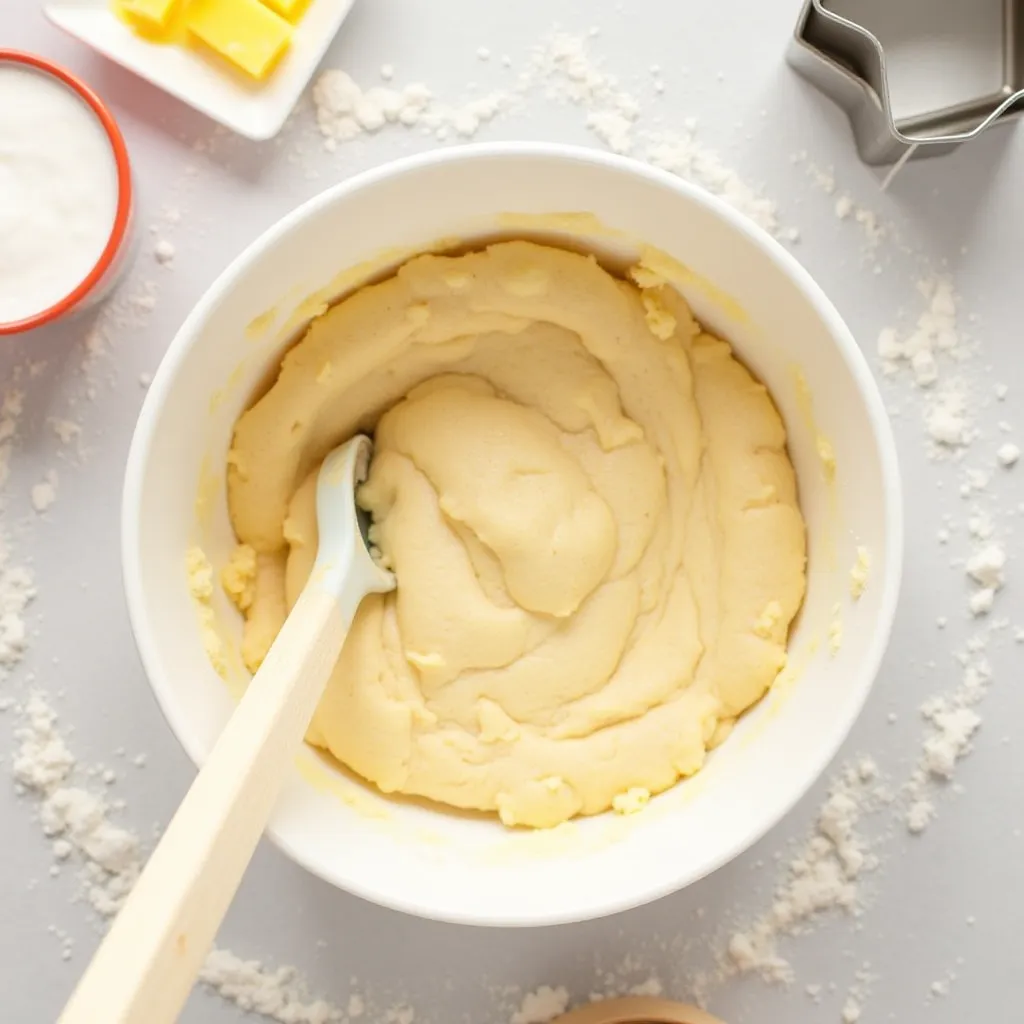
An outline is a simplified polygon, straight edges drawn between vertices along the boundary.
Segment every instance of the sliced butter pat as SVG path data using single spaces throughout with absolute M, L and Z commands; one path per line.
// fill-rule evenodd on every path
M 120 0 L 119 9 L 136 25 L 140 28 L 155 31 L 161 31 L 167 28 L 175 11 L 179 5 L 179 0 Z
M 292 28 L 289 23 L 257 0 L 191 0 L 186 12 L 186 25 L 190 32 L 226 59 L 257 79 L 263 79 L 287 48 L 291 40 Z
M 307 0 L 262 0 L 266 5 L 284 17 L 290 19 L 294 19 L 297 14 L 304 8 Z

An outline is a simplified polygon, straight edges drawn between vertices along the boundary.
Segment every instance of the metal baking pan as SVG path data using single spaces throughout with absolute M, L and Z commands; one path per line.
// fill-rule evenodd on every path
M 827 8 L 824 0 L 806 0 L 787 54 L 787 63 L 845 110 L 850 119 L 858 151 L 866 164 L 887 165 L 908 159 L 946 153 L 994 125 L 1006 123 L 1024 113 L 1024 0 L 1003 0 L 1002 83 L 997 91 L 968 101 L 903 118 L 894 117 L 887 78 L 886 57 L 882 45 L 870 31 Z

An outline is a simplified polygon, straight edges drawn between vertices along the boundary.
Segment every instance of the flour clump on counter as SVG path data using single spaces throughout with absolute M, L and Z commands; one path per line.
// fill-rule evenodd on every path
M 532 992 L 525 994 L 519 1007 L 511 1016 L 511 1024 L 545 1024 L 566 1011 L 569 1000 L 569 994 L 566 988 L 560 986 L 555 988 L 545 985 Z
M 228 587 L 246 614 L 243 656 L 256 669 L 309 575 L 316 550 L 315 486 L 318 466 L 329 450 L 358 431 L 375 430 L 376 452 L 358 500 L 375 518 L 373 538 L 400 581 L 396 594 L 365 599 L 307 737 L 382 790 L 420 796 L 457 807 L 495 811 L 506 824 L 544 827 L 608 809 L 626 793 L 659 793 L 698 769 L 734 719 L 764 694 L 785 663 L 788 631 L 804 594 L 805 533 L 782 422 L 765 388 L 735 359 L 728 344 L 701 331 L 681 297 L 645 265 L 633 269 L 635 283 L 613 277 L 589 257 L 526 242 L 507 242 L 459 257 L 424 255 L 409 261 L 393 278 L 355 292 L 317 320 L 285 358 L 275 384 L 238 422 L 229 458 L 229 507 L 239 542 L 256 554 L 253 585 Z
M 511 87 L 453 101 L 443 101 L 423 82 L 363 88 L 341 69 L 325 69 L 313 85 L 312 96 L 317 127 L 328 151 L 391 126 L 432 135 L 438 140 L 471 138 L 499 116 L 519 112 L 527 102 L 563 103 L 582 113 L 584 125 L 600 143 L 614 152 L 634 156 L 698 184 L 721 198 L 772 234 L 790 243 L 799 240 L 798 229 L 780 224 L 777 204 L 725 162 L 719 153 L 697 139 L 697 120 L 687 117 L 678 133 L 663 126 L 644 128 L 640 100 L 621 86 L 617 77 L 604 70 L 602 59 L 591 52 L 590 37 L 553 31 L 534 46 Z M 872 220 L 873 214 L 858 208 L 857 218 L 876 242 L 883 232 Z M 395 67 L 387 63 L 380 68 L 381 79 L 390 84 L 395 77 Z M 656 76 L 655 91 L 662 94 L 665 82 Z M 501 65 L 511 69 L 511 57 L 503 56 Z
M 31 572 L 25 566 L 13 566 L 9 564 L 8 550 L 4 538 L 0 534 L 0 681 L 21 661 L 28 642 L 27 628 L 24 614 L 37 593 Z
M 141 866 L 138 837 L 110 820 L 110 804 L 104 797 L 74 784 L 71 778 L 77 763 L 56 727 L 57 715 L 43 694 L 35 693 L 30 696 L 22 710 L 23 721 L 15 736 L 19 743 L 12 762 L 13 777 L 22 792 L 31 793 L 40 800 L 39 815 L 42 832 L 50 841 L 55 866 L 66 861 L 74 854 L 80 865 L 79 875 L 85 897 L 96 912 L 107 918 L 117 912 L 137 879 Z
M 859 831 L 861 820 L 879 798 L 878 769 L 873 759 L 865 758 L 855 766 L 847 766 L 832 783 L 828 797 L 819 812 L 814 831 L 789 862 L 770 907 L 760 918 L 732 934 L 727 943 L 724 975 L 755 973 L 768 983 L 790 983 L 794 977 L 792 966 L 780 953 L 778 946 L 781 937 L 801 934 L 821 915 L 838 912 L 856 916 L 861 910 L 861 881 L 863 876 L 877 867 L 877 856 L 871 851 L 869 842 Z
M 200 971 L 199 981 L 243 1010 L 257 1013 L 267 1019 L 288 1024 L 335 1024 L 345 1019 L 339 1010 L 322 999 L 309 998 L 303 982 L 293 967 L 268 968 L 256 960 L 245 960 L 224 949 L 213 948 L 207 956 Z

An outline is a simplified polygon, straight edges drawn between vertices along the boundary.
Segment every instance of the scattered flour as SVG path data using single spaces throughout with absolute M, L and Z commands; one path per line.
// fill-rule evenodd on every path
M 794 228 L 781 229 L 776 205 L 729 167 L 716 152 L 697 141 L 695 120 L 687 120 L 681 133 L 642 128 L 640 103 L 591 55 L 587 38 L 556 32 L 533 49 L 512 90 L 500 90 L 454 104 L 441 102 L 425 84 L 416 82 L 400 87 L 374 86 L 364 89 L 342 70 L 326 69 L 315 82 L 312 92 L 317 126 L 328 149 L 391 125 L 430 132 L 438 139 L 471 137 L 500 114 L 517 110 L 529 94 L 540 91 L 545 100 L 562 102 L 583 111 L 585 125 L 603 145 L 617 153 L 644 157 L 652 165 L 697 182 L 729 203 L 767 231 L 794 242 L 798 236 Z
M 586 125 L 608 149 L 616 153 L 625 155 L 631 152 L 633 143 L 632 134 L 634 121 L 627 116 L 615 110 L 595 111 L 587 115 Z
M 630 986 L 627 994 L 634 996 L 659 997 L 664 994 L 664 987 L 658 976 L 652 975 L 643 981 Z
M 960 488 L 960 493 L 962 497 L 969 497 L 976 492 L 980 492 L 986 490 L 990 482 L 990 476 L 983 470 L 970 468 L 965 471 L 965 478 Z
M 52 506 L 57 497 L 58 475 L 56 471 L 51 469 L 45 475 L 44 479 L 32 487 L 30 494 L 32 506 L 37 513 L 44 513 Z
M 965 568 L 967 576 L 981 586 L 968 597 L 968 609 L 974 617 L 988 614 L 993 607 L 996 592 L 1003 587 L 1005 579 L 1006 553 L 998 543 L 989 543 L 971 556 L 966 563 Z
M 925 416 L 926 429 L 931 440 L 942 449 L 950 449 L 968 444 L 971 440 L 966 401 L 962 392 L 954 387 L 947 387 L 927 408 Z
M 858 1024 L 862 1019 L 865 1005 L 876 977 L 871 972 L 869 966 L 866 964 L 856 972 L 853 983 L 850 987 L 840 1013 L 841 1024 Z
M 80 868 L 79 875 L 85 897 L 97 913 L 107 919 L 115 914 L 132 888 L 142 866 L 140 846 L 136 836 L 110 820 L 110 806 L 104 797 L 69 783 L 77 763 L 56 729 L 57 715 L 44 696 L 37 692 L 30 696 L 23 709 L 22 722 L 15 735 L 19 743 L 12 762 L 12 771 L 17 785 L 40 800 L 39 819 L 44 835 L 52 841 L 51 851 L 56 865 L 75 856 Z
M 664 132 L 652 133 L 644 156 L 646 160 L 655 166 L 700 184 L 743 213 L 768 232 L 777 235 L 786 233 L 779 225 L 777 205 L 733 170 L 729 168 L 718 154 L 697 142 L 694 127 L 679 134 Z
M 793 968 L 778 950 L 779 939 L 804 933 L 817 917 L 830 913 L 859 914 L 861 905 L 860 883 L 863 875 L 877 867 L 877 858 L 870 850 L 868 840 L 857 831 L 861 817 L 884 796 L 884 787 L 879 786 L 877 765 L 865 758 L 860 764 L 843 769 L 832 784 L 828 797 L 819 813 L 813 833 L 788 864 L 769 910 L 751 924 L 733 933 L 727 943 L 726 973 L 754 974 L 771 983 L 790 983 L 794 977 Z
M 444 139 L 450 131 L 464 138 L 474 135 L 481 125 L 495 116 L 506 101 L 504 95 L 497 93 L 470 101 L 458 107 L 441 104 L 423 83 L 412 83 L 400 89 L 378 86 L 364 90 L 344 71 L 329 68 L 321 74 L 314 85 L 313 92 L 317 124 L 328 149 L 334 150 L 339 143 L 349 141 L 365 133 L 375 133 L 390 123 L 410 128 L 422 126 Z
M 833 212 L 839 221 L 850 221 L 858 226 L 863 233 L 866 246 L 866 253 L 871 254 L 890 233 L 890 229 L 884 224 L 876 213 L 865 207 L 857 204 L 849 193 L 843 193 L 834 201 Z M 793 163 L 802 165 L 812 183 L 830 197 L 836 193 L 837 183 L 834 171 L 824 169 L 810 160 L 807 152 L 803 150 L 790 157 Z
M 215 948 L 208 955 L 200 973 L 200 981 L 209 988 L 244 1011 L 251 1011 L 279 1024 L 334 1024 L 345 1019 L 340 1009 L 320 999 L 310 999 L 304 979 L 294 967 L 267 968 L 257 960 L 243 960 L 227 950 Z
M 97 358 L 105 354 L 107 350 L 108 344 L 106 331 L 102 323 L 96 323 L 89 330 L 84 337 L 83 342 L 84 347 L 88 356 L 93 358 Z
M 52 431 L 62 444 L 67 445 L 80 438 L 82 431 L 81 425 L 74 421 L 68 419 L 58 418 L 51 418 L 49 421 Z
M 0 530 L 0 682 L 8 675 L 21 660 L 27 647 L 28 633 L 25 614 L 36 594 L 33 575 L 26 566 L 12 565 L 9 544 Z
M 862 1012 L 862 1008 L 860 1002 L 853 995 L 849 995 L 844 1003 L 841 1013 L 841 1019 L 844 1024 L 856 1024 L 861 1020 Z
M 545 1024 L 566 1011 L 569 1000 L 569 992 L 563 987 L 552 987 L 545 985 L 525 995 L 517 1011 L 511 1016 L 511 1024 Z
M 0 683 L 4 680 L 22 659 L 28 644 L 28 631 L 25 616 L 28 608 L 37 594 L 31 571 L 25 566 L 13 564 L 9 539 L 0 522 Z M 0 399 L 0 496 L 9 476 L 11 455 L 17 437 L 19 422 L 24 409 L 24 393 L 12 385 Z M 0 515 L 4 509 L 0 503 Z
M 530 84 L 538 80 L 544 85 L 546 96 L 562 99 L 586 111 L 586 125 L 602 143 L 615 152 L 641 157 L 655 166 L 698 183 L 730 204 L 769 232 L 795 241 L 794 230 L 781 228 L 776 205 L 725 163 L 720 155 L 697 140 L 697 121 L 686 118 L 681 132 L 637 128 L 641 118 L 641 108 L 636 99 L 621 88 L 615 77 L 608 74 L 590 54 L 586 39 L 558 33 L 534 51 L 531 69 L 521 81 Z
M 884 372 L 891 374 L 898 373 L 902 366 L 907 365 L 912 369 L 915 383 L 923 387 L 931 386 L 938 378 L 937 358 L 941 353 L 956 358 L 962 353 L 963 341 L 958 331 L 957 314 L 957 303 L 952 280 L 946 275 L 933 275 L 919 282 L 918 289 L 925 302 L 925 307 L 918 317 L 912 330 L 904 334 L 891 327 L 883 329 L 879 336 L 877 348 Z
M 821 167 L 810 160 L 806 150 L 802 150 L 791 157 L 792 163 L 803 164 L 811 181 L 827 195 L 833 195 L 838 187 L 834 172 L 831 168 L 827 169 Z M 838 206 L 835 211 L 838 217 L 844 216 Z M 847 209 L 846 213 L 847 217 L 849 213 Z
M 922 713 L 935 730 L 924 743 L 921 765 L 930 776 L 947 782 L 951 779 L 956 762 L 969 751 L 971 738 L 981 723 L 981 717 L 970 707 L 957 706 L 942 698 L 932 698 L 922 709 Z
M 968 520 L 968 531 L 971 537 L 976 540 L 986 540 L 991 537 L 994 531 L 993 523 L 987 513 L 983 511 L 978 511 L 971 515 Z
M 6 484 L 9 475 L 10 461 L 19 421 L 24 408 L 24 393 L 16 387 L 10 387 L 0 400 L 0 489 Z
M 519 79 L 520 89 L 529 89 L 539 83 L 545 91 L 545 96 L 567 102 L 584 110 L 586 126 L 603 144 L 613 151 L 622 154 L 632 154 L 634 142 L 634 127 L 640 116 L 640 106 L 634 97 L 620 88 L 616 78 L 605 71 L 600 62 L 591 57 L 586 39 L 557 32 L 534 49 L 529 68 Z
M 1020 458 L 1021 450 L 1017 444 L 1011 442 L 1007 442 L 1000 446 L 997 452 L 997 457 L 1000 464 L 1005 468 L 1010 468 L 1016 464 Z
M 26 566 L 12 564 L 9 540 L 0 525 L 0 683 L 22 659 L 30 638 L 24 615 L 37 594 L 32 572 Z M 0 491 L 6 483 L 10 472 L 10 460 L 17 434 L 18 423 L 25 410 L 25 393 L 16 387 L 10 387 L 0 400 Z
M 112 807 L 105 796 L 73 784 L 74 775 L 93 776 L 98 772 L 81 769 L 57 728 L 58 716 L 44 695 L 35 691 L 25 702 L 15 737 L 19 744 L 11 763 L 12 776 L 21 791 L 39 800 L 39 819 L 43 833 L 50 841 L 54 868 L 73 860 L 78 866 L 84 897 L 103 919 L 113 918 L 130 892 L 141 871 L 143 857 L 138 836 L 111 820 Z M 321 999 L 310 999 L 300 973 L 292 967 L 267 968 L 257 961 L 242 959 L 224 949 L 212 949 L 200 973 L 201 982 L 243 1011 L 252 1011 L 280 1024 L 332 1024 L 346 1019 L 340 1010 Z M 394 1024 L 411 1024 L 412 1016 L 405 1016 L 395 1007 Z M 65 945 L 62 958 L 70 957 L 70 945 Z
M 925 305 L 909 332 L 889 326 L 882 329 L 877 339 L 877 350 L 883 373 L 891 377 L 908 370 L 915 387 L 927 393 L 923 411 L 926 434 L 932 444 L 931 457 L 956 456 L 978 436 L 968 401 L 970 390 L 964 379 L 949 372 L 970 357 L 972 349 L 958 322 L 958 303 L 952 279 L 946 273 L 930 274 L 918 283 L 918 290 Z
M 907 829 L 913 834 L 918 834 L 924 831 L 936 815 L 937 811 L 933 802 L 926 798 L 920 798 L 911 803 L 907 811 L 906 818 Z
M 993 542 L 982 549 L 970 558 L 966 564 L 966 570 L 969 576 L 984 587 L 996 590 L 1002 587 L 1004 582 L 1004 571 L 1006 563 L 1006 556 L 1002 547 Z
M 12 762 L 12 771 L 15 781 L 26 789 L 42 793 L 51 790 L 64 780 L 75 765 L 75 761 L 55 728 L 56 716 L 40 694 L 34 692 L 26 703 L 23 712 L 25 723 L 15 732 L 15 737 L 20 743 Z M 73 848 L 64 840 L 57 840 L 62 844 L 59 848 L 59 859 L 66 859 Z
M 887 230 L 876 213 L 863 207 L 857 207 L 854 211 L 854 219 L 861 228 L 869 245 L 873 248 L 879 244 L 886 236 Z
M 938 813 L 933 796 L 952 780 L 957 762 L 970 753 L 972 738 L 983 722 L 976 708 L 986 695 L 992 680 L 992 668 L 984 653 L 990 633 L 975 633 L 959 657 L 962 668 L 960 685 L 951 693 L 930 698 L 919 708 L 926 725 L 926 730 L 917 764 L 904 788 L 906 800 L 905 824 L 911 833 L 919 834 L 925 830 Z
M 172 262 L 176 254 L 176 249 L 172 242 L 162 238 L 155 243 L 153 251 L 154 257 L 158 263 L 166 266 Z

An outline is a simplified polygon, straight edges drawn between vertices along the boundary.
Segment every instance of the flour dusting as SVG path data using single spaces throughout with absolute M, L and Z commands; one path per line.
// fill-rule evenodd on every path
M 510 1024 L 545 1024 L 566 1011 L 569 1000 L 569 992 L 563 987 L 553 987 L 545 985 L 532 992 L 525 994 L 518 1009 L 512 1015 Z
M 256 1013 L 279 1024 L 334 1024 L 345 1019 L 340 1009 L 323 1000 L 310 997 L 304 980 L 294 967 L 267 968 L 257 960 L 245 960 L 226 950 L 215 948 L 208 954 L 200 973 L 200 981 L 213 991 L 242 1010 Z
M 28 644 L 28 632 L 25 615 L 37 592 L 31 571 L 26 567 L 13 564 L 9 544 L 0 529 L 0 682 L 4 679 L 22 659 Z
M 53 469 L 47 471 L 43 479 L 32 487 L 30 492 L 31 504 L 36 512 L 41 514 L 47 511 L 56 501 L 58 484 L 58 473 Z
M 19 421 L 24 409 L 24 392 L 16 387 L 10 387 L 0 399 L 0 489 L 4 486 L 8 480 L 10 468 L 10 461 L 17 432 Z
M 799 233 L 780 225 L 777 206 L 757 187 L 749 183 L 714 150 L 698 141 L 696 120 L 686 119 L 680 132 L 645 127 L 640 102 L 593 56 L 588 38 L 557 31 L 535 46 L 512 87 L 456 102 L 441 101 L 423 82 L 363 88 L 341 69 L 327 69 L 317 78 L 312 91 L 317 127 L 329 151 L 364 134 L 373 134 L 390 126 L 425 131 L 442 141 L 450 138 L 469 139 L 498 116 L 521 109 L 529 97 L 559 103 L 582 111 L 585 126 L 601 144 L 615 153 L 640 157 L 653 165 L 702 185 L 771 233 L 794 242 Z
M 786 866 L 770 907 L 762 916 L 732 934 L 727 943 L 726 973 L 756 974 L 769 983 L 789 983 L 794 980 L 794 970 L 779 950 L 780 938 L 803 934 L 818 917 L 835 913 L 856 916 L 862 909 L 861 881 L 864 875 L 877 867 L 877 858 L 859 827 L 862 817 L 885 796 L 884 787 L 880 786 L 877 765 L 866 757 L 857 765 L 847 766 L 834 780 L 811 835 Z
M 28 644 L 27 611 L 37 594 L 32 572 L 28 567 L 14 564 L 10 539 L 0 523 L 0 683 L 10 674 L 24 656 Z M 0 493 L 9 478 L 10 462 L 17 436 L 19 423 L 24 410 L 24 393 L 16 387 L 10 387 L 0 400 Z M 0 502 L 0 515 L 5 510 Z
M 933 696 L 923 703 L 919 711 L 925 724 L 925 733 L 916 765 L 903 789 L 906 807 L 905 824 L 912 835 L 924 832 L 937 815 L 936 798 L 944 793 L 953 778 L 957 763 L 971 752 L 974 735 L 983 723 L 977 706 L 985 699 L 992 682 L 993 672 L 985 651 L 989 641 L 990 631 L 973 634 L 959 659 L 963 669 L 959 686 L 950 692 Z
M 16 738 L 20 743 L 13 760 L 12 769 L 16 783 L 39 801 L 39 819 L 43 833 L 50 841 L 55 865 L 73 858 L 78 865 L 83 894 L 96 912 L 103 918 L 112 917 L 120 907 L 137 879 L 142 863 L 139 841 L 135 835 L 111 820 L 112 809 L 106 797 L 70 782 L 78 764 L 56 729 L 57 714 L 43 693 L 34 692 L 23 707 Z

